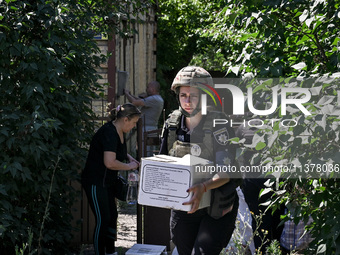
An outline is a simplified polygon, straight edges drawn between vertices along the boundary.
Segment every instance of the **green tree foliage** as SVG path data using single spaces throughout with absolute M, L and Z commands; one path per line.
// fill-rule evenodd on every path
M 264 117 L 267 125 L 256 133 L 251 148 L 258 151 L 254 156 L 253 160 L 260 166 L 275 167 L 274 176 L 281 179 L 277 189 L 275 182 L 271 182 L 263 194 L 270 191 L 275 192 L 268 204 L 275 209 L 282 204 L 290 210 L 296 223 L 302 218 L 306 224 L 311 216 L 313 221 L 309 228 L 314 239 L 309 247 L 308 254 L 338 254 L 340 241 L 339 236 L 339 224 L 340 214 L 338 208 L 340 201 L 339 183 L 340 171 L 339 137 L 340 131 L 339 125 L 340 121 L 340 108 L 338 100 L 339 78 L 323 77 L 315 78 L 297 80 L 290 78 L 276 80 L 272 79 L 266 79 L 255 88 L 260 88 L 261 94 L 270 94 L 275 81 L 275 85 L 309 88 L 313 96 L 305 106 L 312 115 L 303 115 L 299 109 L 291 107 L 287 107 L 287 115 L 280 116 L 281 106 L 273 115 Z M 269 119 L 275 119 L 274 124 L 267 124 Z M 284 127 L 283 122 L 290 127 Z M 287 215 L 283 219 L 288 220 Z
M 160 18 L 158 18 L 158 31 L 157 54 L 157 58 L 159 63 L 158 67 L 163 71 L 167 71 L 176 69 L 180 66 L 186 66 L 190 61 L 197 48 L 196 46 L 197 36 L 195 33 L 195 28 L 198 28 L 201 24 L 200 19 L 202 15 L 196 7 L 196 6 L 193 2 L 189 1 L 169 0 L 171 1 L 160 1 L 158 12 L 160 14 Z
M 299 165 L 303 167 L 300 179 L 284 176 L 280 189 L 276 191 L 271 204 L 274 208 L 283 203 L 294 212 L 295 220 L 303 219 L 306 223 L 311 215 L 313 221 L 311 229 L 314 240 L 309 249 L 311 254 L 338 254 L 340 242 L 339 233 L 339 211 L 335 209 L 340 202 L 338 177 L 322 175 L 325 167 L 338 169 L 340 158 L 338 143 L 339 131 L 339 107 L 338 94 L 339 82 L 335 79 L 328 78 L 328 74 L 339 72 L 340 68 L 340 30 L 339 1 L 229 1 L 230 5 L 225 6 L 218 15 L 219 19 L 211 28 L 203 28 L 204 36 L 213 40 L 226 58 L 224 65 L 226 71 L 242 77 L 250 73 L 258 77 L 296 77 L 305 78 L 298 86 L 309 88 L 313 95 L 307 106 L 312 115 L 304 116 L 294 108 L 290 114 L 282 116 L 278 113 L 274 116 L 280 120 L 289 119 L 295 119 L 299 122 L 297 126 L 286 129 L 279 125 L 263 130 L 258 135 L 257 142 L 266 145 L 257 156 L 261 164 L 282 165 Z M 269 80 L 264 84 L 259 85 L 260 91 L 267 93 L 275 84 Z M 314 173 L 307 172 L 307 167 L 314 168 Z M 289 80 L 283 80 L 281 84 L 289 85 Z M 318 166 L 324 169 L 320 172 L 316 170 Z
M 278 125 L 265 129 L 257 134 L 253 148 L 260 151 L 255 159 L 264 164 L 305 165 L 311 167 L 315 164 L 328 165 L 336 169 L 340 159 L 339 148 L 339 83 L 340 59 L 340 2 L 336 0 L 323 1 L 317 0 L 310 1 L 298 0 L 291 1 L 267 0 L 249 1 L 251 0 L 203 1 L 183 1 L 175 6 L 190 6 L 190 12 L 194 12 L 200 22 L 189 27 L 181 26 L 181 30 L 175 35 L 174 29 L 180 24 L 191 24 L 192 14 L 179 16 L 179 22 L 168 19 L 166 15 L 160 17 L 165 26 L 162 31 L 164 38 L 170 33 L 172 39 L 179 35 L 179 39 L 171 41 L 170 48 L 174 56 L 166 59 L 172 63 L 165 62 L 162 57 L 157 59 L 160 66 L 164 63 L 169 67 L 177 70 L 188 63 L 202 66 L 209 70 L 223 70 L 228 77 L 238 77 L 246 80 L 239 83 L 244 92 L 250 86 L 257 90 L 257 97 L 260 101 L 277 85 L 282 86 L 293 82 L 282 77 L 292 77 L 303 79 L 293 85 L 309 89 L 312 93 L 312 97 L 306 106 L 312 115 L 304 117 L 298 109 L 292 109 L 286 116 L 282 116 L 278 111 L 272 115 L 279 122 L 286 119 L 297 119 L 298 126 L 285 129 Z M 314 241 L 310 248 L 311 254 L 339 254 L 340 241 L 339 234 L 339 215 L 338 206 L 340 201 L 339 190 L 339 180 L 333 175 L 327 176 L 308 172 L 302 179 L 286 178 L 280 184 L 281 188 L 277 191 L 272 187 L 276 194 L 271 201 L 272 207 L 277 207 L 279 203 L 284 203 L 290 210 L 294 205 L 295 220 L 313 218 L 311 228 Z M 181 60 L 187 40 L 185 35 L 190 35 L 195 42 L 191 60 L 187 60 L 183 63 L 174 60 L 178 56 Z M 167 13 L 178 12 L 172 1 L 162 1 L 162 5 L 171 8 Z M 268 80 L 260 83 L 254 80 L 247 82 L 250 77 L 267 78 Z M 282 78 L 279 84 L 269 78 Z M 163 37 L 159 35 L 158 43 Z M 167 47 L 165 39 L 163 47 Z M 173 51 L 175 47 L 179 52 Z M 289 95 L 293 97 L 302 95 Z
M 339 1 L 237 1 L 229 0 L 227 4 L 210 18 L 210 25 L 201 29 L 202 36 L 208 38 L 215 45 L 215 49 L 221 51 L 226 60 L 223 64 L 227 72 L 231 71 L 237 75 L 253 72 L 256 76 L 265 77 L 296 76 L 303 71 L 310 74 L 334 72 L 340 69 L 339 48 L 340 33 L 339 26 Z
M 306 78 L 301 82 L 296 83 L 301 87 L 309 88 L 313 95 L 307 106 L 312 115 L 304 116 L 294 108 L 288 115 L 283 116 L 277 111 L 274 118 L 281 120 L 294 119 L 298 121 L 298 126 L 285 129 L 278 124 L 261 131 L 257 134 L 256 141 L 252 146 L 260 151 L 259 144 L 263 147 L 255 159 L 260 161 L 261 165 L 293 165 L 302 166 L 301 173 L 302 179 L 284 176 L 278 191 L 271 187 L 275 192 L 270 205 L 274 208 L 283 203 L 294 213 L 296 223 L 300 219 L 307 221 L 311 215 L 313 221 L 311 229 L 314 240 L 309 249 L 310 254 L 338 254 L 340 241 L 339 236 L 339 220 L 340 214 L 336 208 L 340 201 L 339 190 L 339 175 L 324 176 L 323 172 L 326 166 L 338 171 L 340 157 L 338 144 L 339 130 L 339 107 L 338 94 L 339 82 L 335 79 L 328 78 L 329 73 L 339 72 L 340 68 L 339 54 L 340 50 L 339 1 L 229 1 L 230 5 L 226 5 L 217 15 L 218 19 L 213 25 L 202 29 L 203 35 L 211 40 L 227 59 L 223 64 L 227 73 L 232 73 L 240 77 L 246 77 L 250 73 L 257 77 L 293 77 Z M 264 94 L 268 93 L 275 84 L 271 79 L 258 85 L 257 89 Z M 280 86 L 286 86 L 292 82 L 282 79 Z M 308 167 L 314 167 L 314 173 L 307 172 Z M 246 84 L 253 87 L 257 86 L 255 82 Z M 323 168 L 321 172 L 316 167 Z
M 177 72 L 183 67 L 188 65 L 198 49 L 197 46 L 197 41 L 200 37 L 196 33 L 196 29 L 202 26 L 209 14 L 203 14 L 194 1 L 189 1 L 172 0 L 168 1 L 159 1 L 157 25 L 158 29 L 157 34 L 157 79 L 161 85 L 161 92 L 165 101 L 165 108 L 168 112 L 176 107 L 177 103 L 174 99 L 175 97 L 169 97 L 170 89 L 170 85 Z
M 57 0 L 29 0 L 23 1 L 5 0 L 0 2 L 0 105 L 0 151 L 0 254 L 13 254 L 15 245 L 20 247 L 29 240 L 28 234 L 33 233 L 33 248 L 41 254 L 67 254 L 67 242 L 71 240 L 71 207 L 77 195 L 70 185 L 71 181 L 77 180 L 86 155 L 86 146 L 93 131 L 93 113 L 91 109 L 91 101 L 102 89 L 97 83 L 98 76 L 95 69 L 102 62 L 106 60 L 106 56 L 101 56 L 93 36 L 99 33 L 107 33 L 111 35 L 115 33 L 126 34 L 131 30 L 121 30 L 118 24 L 122 18 L 133 23 L 137 12 L 142 11 L 145 6 L 138 1 L 127 2 L 123 1 Z

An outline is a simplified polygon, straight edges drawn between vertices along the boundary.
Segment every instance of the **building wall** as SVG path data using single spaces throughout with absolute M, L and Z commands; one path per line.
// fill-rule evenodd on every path
M 156 79 L 156 25 L 154 12 L 151 12 L 145 16 L 145 24 L 138 24 L 134 27 L 139 31 L 134 35 L 127 39 L 116 36 L 116 71 L 124 71 L 128 72 L 128 78 L 126 88 L 130 90 L 132 94 L 138 94 L 145 91 L 146 86 L 149 81 Z M 116 102 L 120 104 L 125 102 L 125 97 L 119 97 Z M 118 75 L 117 77 L 117 85 L 118 83 Z

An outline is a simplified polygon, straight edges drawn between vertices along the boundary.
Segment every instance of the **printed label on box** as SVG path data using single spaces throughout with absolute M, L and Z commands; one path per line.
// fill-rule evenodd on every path
M 141 169 L 141 177 L 139 185 L 138 203 L 142 205 L 153 206 L 165 208 L 170 208 L 178 210 L 187 211 L 191 211 L 191 205 L 183 205 L 184 202 L 190 201 L 193 194 L 192 192 L 187 192 L 187 189 L 194 184 L 199 183 L 211 178 L 209 173 L 195 172 L 195 165 L 205 165 L 210 163 L 206 160 L 202 159 L 190 155 L 179 158 L 163 155 L 151 157 L 142 158 Z M 199 207 L 202 208 L 210 206 L 210 190 L 209 190 L 203 194 Z
M 150 164 L 146 164 L 143 168 L 144 173 L 142 183 L 142 189 L 144 193 L 152 194 L 157 195 L 166 195 L 170 197 L 185 198 L 189 197 L 189 193 L 184 193 L 190 185 L 187 180 L 190 180 L 191 174 L 188 169 L 175 168 L 156 165 Z

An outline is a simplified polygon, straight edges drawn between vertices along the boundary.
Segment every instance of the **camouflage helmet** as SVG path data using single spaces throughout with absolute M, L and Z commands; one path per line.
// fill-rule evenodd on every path
M 200 67 L 192 66 L 188 66 L 183 68 L 177 73 L 177 74 L 173 81 L 172 85 L 171 86 L 171 90 L 176 91 L 177 88 L 182 86 L 199 87 L 205 84 L 212 86 L 213 86 L 213 80 L 210 74 L 204 69 Z

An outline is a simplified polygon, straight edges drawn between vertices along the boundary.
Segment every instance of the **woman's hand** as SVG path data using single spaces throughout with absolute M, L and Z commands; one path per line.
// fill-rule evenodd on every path
M 128 164 L 130 167 L 129 171 L 130 170 L 133 170 L 138 168 L 139 166 L 139 165 L 138 161 L 133 161 Z
M 192 186 L 186 191 L 189 192 L 193 192 L 193 194 L 190 200 L 186 202 L 183 203 L 183 205 L 191 205 L 191 209 L 188 213 L 190 214 L 195 212 L 198 210 L 200 202 L 202 198 L 203 194 L 206 190 L 206 189 L 203 183 L 199 183 Z
M 135 159 L 129 154 L 127 154 L 127 155 L 129 162 L 136 162 L 139 166 L 139 162 Z
M 230 180 L 227 174 L 227 176 L 220 176 L 217 174 L 215 174 L 212 179 L 209 180 L 198 184 L 196 184 L 191 187 L 186 191 L 189 192 L 193 192 L 193 194 L 190 200 L 186 202 L 183 203 L 183 205 L 192 205 L 191 210 L 187 213 L 193 213 L 198 210 L 200 202 L 202 198 L 204 192 L 208 190 L 214 189 L 219 187 L 230 181 Z
M 137 169 L 139 167 L 140 163 L 129 154 L 127 154 L 128 159 L 130 163 L 128 164 L 131 165 L 133 168 L 130 169 Z

